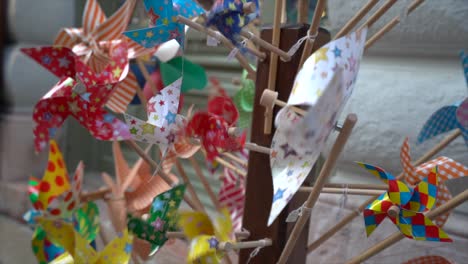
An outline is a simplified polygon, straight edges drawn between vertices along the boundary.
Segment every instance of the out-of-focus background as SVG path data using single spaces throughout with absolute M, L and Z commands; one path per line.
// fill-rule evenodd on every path
M 434 110 L 467 97 L 467 89 L 458 55 L 459 50 L 468 48 L 468 2 L 464 0 L 446 0 L 441 1 L 427 1 L 365 54 L 361 67 L 355 91 L 343 113 L 353 112 L 358 115 L 359 121 L 347 145 L 332 179 L 335 182 L 377 182 L 374 178 L 353 165 L 354 160 L 378 165 L 397 175 L 401 170 L 399 155 L 400 147 L 405 137 L 409 137 L 414 160 L 439 141 L 441 136 L 417 147 L 415 139 L 424 122 Z M 0 109 L 0 236 L 0 263 L 34 263 L 29 241 L 32 231 L 18 220 L 30 205 L 25 190 L 28 178 L 32 175 L 40 177 L 46 164 L 47 152 L 36 155 L 33 148 L 32 133 L 32 110 L 35 103 L 57 81 L 50 73 L 20 53 L 19 48 L 50 44 L 61 27 L 81 25 L 81 16 L 85 0 L 2 0 L 0 4 Z M 69 168 L 74 168 L 79 160 L 84 160 L 86 167 L 86 185 L 91 188 L 103 185 L 98 174 L 102 171 L 113 171 L 111 143 L 95 141 L 76 121 L 68 120 L 57 137 Z M 222 47 L 206 47 L 206 36 L 190 30 L 187 36 L 186 54 L 189 59 L 205 67 L 208 75 L 217 77 L 230 94 L 234 94 L 236 86 L 231 83 L 231 78 L 240 76 L 241 70 L 237 62 L 226 60 L 228 51 Z M 452 245 L 417 244 L 413 241 L 405 241 L 397 246 L 398 260 L 404 260 L 415 254 L 408 247 L 421 252 L 438 252 L 462 263 L 468 256 L 462 251 L 468 247 L 468 209 L 466 204 L 455 210 L 444 229 L 458 241 Z M 312 254 L 309 258 L 320 257 L 324 263 L 338 263 L 354 255 L 384 236 L 377 235 L 368 241 L 364 236 L 362 218 L 353 221 L 352 228 L 343 231 Z M 327 18 L 323 25 L 334 35 L 367 0 L 328 0 Z M 316 237 L 335 219 L 340 207 L 339 196 L 323 195 L 311 221 L 311 239 Z M 461 136 L 440 153 L 468 165 L 468 154 L 466 146 Z M 406 6 L 410 1 L 400 0 L 367 34 L 372 35 Z M 185 105 L 195 104 L 202 107 L 207 97 L 207 91 L 190 92 L 185 98 Z M 262 23 L 271 23 L 273 18 L 274 1 L 262 1 Z M 108 14 L 117 8 L 121 1 L 109 0 L 99 0 Z M 373 259 L 368 263 L 394 263 L 390 251 Z M 294 0 L 288 4 L 288 21 L 294 23 L 296 15 Z M 346 208 L 354 208 L 367 197 L 349 197 Z M 468 185 L 465 179 L 449 185 L 450 189 L 457 192 Z M 137 12 L 132 22 L 134 26 L 146 22 L 143 14 Z M 381 233 L 388 234 L 395 229 L 388 224 Z M 129 151 L 125 153 L 129 160 L 134 161 L 138 158 Z M 185 166 L 190 178 L 195 178 L 191 166 Z M 204 193 L 201 184 L 196 186 L 200 194 Z M 139 106 L 132 106 L 129 111 L 139 111 Z M 213 187 L 218 188 L 218 181 L 212 179 Z M 313 14 L 314 1 L 310 1 L 312 10 L 308 13 Z M 208 204 L 208 197 L 202 196 L 202 200 Z M 386 1 L 381 0 L 374 10 Z M 203 1 L 208 7 L 211 1 Z M 328 215 L 333 214 L 332 221 Z

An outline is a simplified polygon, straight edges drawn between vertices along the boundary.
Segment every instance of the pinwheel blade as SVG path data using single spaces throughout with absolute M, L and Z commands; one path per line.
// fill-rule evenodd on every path
M 387 214 L 386 212 L 372 211 L 374 210 L 365 209 L 363 212 L 366 231 L 367 236 L 369 237 L 373 231 L 377 228 L 382 221 L 386 218 Z
M 413 212 L 406 210 L 401 210 L 400 214 L 395 218 L 391 218 L 403 234 L 410 239 L 426 241 L 445 242 L 452 242 L 448 235 L 440 228 L 433 223 L 428 217 L 421 213 Z
M 457 123 L 456 115 L 456 111 L 458 107 L 457 105 L 453 105 L 447 106 L 441 108 L 434 113 L 430 117 L 426 122 L 420 132 L 417 139 L 417 143 L 421 143 L 440 134 L 442 134 L 458 127 Z
M 415 188 L 412 196 L 408 203 L 403 206 L 405 209 L 416 212 L 423 212 L 430 209 L 435 205 L 437 196 L 438 174 L 437 165 L 431 171 Z

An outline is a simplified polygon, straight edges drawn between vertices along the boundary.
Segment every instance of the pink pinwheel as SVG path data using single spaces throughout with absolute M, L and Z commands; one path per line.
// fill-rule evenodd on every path
M 128 0 L 111 16 L 107 18 L 100 6 L 97 0 L 88 0 L 84 8 L 81 28 L 63 28 L 58 34 L 54 42 L 54 46 L 63 46 L 69 48 L 76 54 L 95 72 L 101 72 L 111 61 L 110 50 L 121 41 L 127 42 L 128 46 L 128 59 L 132 59 L 155 51 L 157 47 L 149 49 L 143 47 L 132 41 L 122 34 L 126 29 L 133 12 L 137 0 Z M 130 71 L 125 79 L 116 86 L 111 96 L 105 105 L 113 111 L 120 113 L 125 112 L 127 106 L 134 96 L 138 85 L 135 75 Z
M 70 114 L 98 140 L 122 140 L 130 138 L 127 126 L 113 115 L 104 110 L 103 107 L 108 100 L 116 84 L 124 79 L 128 72 L 128 65 L 126 44 L 122 43 L 111 50 L 112 61 L 101 73 L 93 73 L 69 48 L 55 47 L 44 47 L 23 49 L 22 51 L 58 77 L 60 81 L 36 104 L 33 115 L 34 125 L 35 147 L 37 151 L 42 151 L 49 139 L 63 123 Z

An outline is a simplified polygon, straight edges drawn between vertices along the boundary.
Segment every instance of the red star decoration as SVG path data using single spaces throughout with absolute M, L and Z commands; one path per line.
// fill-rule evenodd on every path
M 159 103 L 160 106 L 163 106 L 165 104 L 163 100 L 160 100 Z
M 152 25 L 156 25 L 157 20 L 161 17 L 159 15 L 155 13 L 153 8 L 151 8 L 149 12 L 150 22 Z
M 180 34 L 177 28 L 175 30 L 169 31 L 171 39 L 172 38 L 176 38 L 180 36 Z

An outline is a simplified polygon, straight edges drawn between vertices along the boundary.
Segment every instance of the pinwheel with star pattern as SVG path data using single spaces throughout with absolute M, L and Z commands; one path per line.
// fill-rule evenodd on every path
M 200 15 L 205 12 L 195 1 L 189 0 L 144 0 L 144 4 L 149 16 L 150 23 L 148 28 L 140 29 L 124 32 L 125 35 L 145 48 L 150 48 L 173 39 L 177 40 L 182 47 L 184 44 L 184 34 L 185 36 L 184 24 L 176 22 L 178 21 L 177 15 L 183 16 L 187 18 L 192 18 Z
M 70 49 L 62 47 L 43 47 L 22 49 L 23 52 L 59 78 L 59 82 L 36 104 L 33 115 L 34 125 L 34 141 L 36 150 L 41 151 L 46 145 L 50 137 L 54 135 L 57 128 L 61 126 L 68 116 L 72 116 L 98 140 L 125 140 L 130 138 L 127 126 L 113 115 L 102 109 L 111 95 L 116 84 L 123 80 L 128 72 L 127 48 L 125 43 L 121 43 L 112 50 L 112 61 L 101 73 L 95 73 L 78 58 Z
M 81 28 L 64 28 L 59 31 L 54 41 L 54 46 L 61 46 L 69 48 L 77 55 L 95 72 L 101 72 L 111 61 L 111 57 L 110 50 L 121 41 L 125 41 L 128 46 L 128 59 L 132 59 L 152 53 L 155 49 L 147 49 L 141 46 L 122 35 L 126 28 L 132 15 L 137 0 L 126 0 L 122 6 L 111 16 L 107 18 L 97 0 L 87 0 L 83 13 Z M 139 88 L 135 75 L 130 71 L 126 77 L 116 86 L 106 105 L 111 110 L 118 113 L 123 113 Z
M 389 190 L 381 195 L 364 209 L 364 217 L 367 237 L 371 234 L 386 217 L 389 217 L 392 222 L 397 226 L 402 234 L 408 238 L 416 240 L 444 242 L 450 242 L 452 241 L 444 231 L 436 225 L 427 217 L 422 212 L 429 210 L 435 205 L 437 193 L 438 175 L 437 167 L 434 167 L 427 177 L 420 181 L 414 189 L 408 186 L 403 182 L 398 180 L 391 174 L 378 167 L 363 163 L 358 163 L 360 166 L 366 169 L 388 185 Z
M 123 232 L 118 233 L 118 237 L 111 241 L 101 252 L 97 252 L 88 242 L 85 238 L 75 231 L 73 225 L 64 221 L 45 219 L 39 219 L 38 222 L 53 243 L 64 248 L 66 252 L 58 257 L 50 263 L 87 263 L 91 264 L 98 263 L 120 263 L 124 264 L 129 262 L 132 249 L 132 244 L 133 236 L 129 234 L 126 228 Z
M 411 162 L 410 149 L 408 141 L 408 138 L 406 138 L 401 148 L 400 156 L 401 162 L 404 172 L 404 178 L 407 183 L 414 186 L 424 179 L 433 168 L 438 167 L 438 174 L 437 197 L 435 207 L 439 207 L 451 199 L 452 195 L 445 184 L 446 181 L 466 176 L 468 175 L 468 168 L 462 164 L 450 158 L 442 156 L 424 163 L 416 167 L 413 166 Z M 450 212 L 437 217 L 434 221 L 439 227 L 442 227 L 448 219 Z
M 155 197 L 150 208 L 148 218 L 145 220 L 135 216 L 129 215 L 127 225 L 130 232 L 134 233 L 138 238 L 146 241 L 151 244 L 150 256 L 155 254 L 167 241 L 166 232 L 172 231 L 176 231 L 177 227 L 177 211 L 185 194 L 185 185 L 178 185 L 160 194 Z M 141 256 L 144 258 L 147 256 Z
M 187 259 L 188 263 L 220 263 L 224 253 L 219 248 L 220 243 L 227 243 L 231 242 L 232 224 L 228 209 L 222 209 L 221 212 L 216 214 L 212 221 L 206 213 L 200 212 L 181 212 L 179 216 L 178 224 L 189 241 L 190 239 L 189 251 Z

